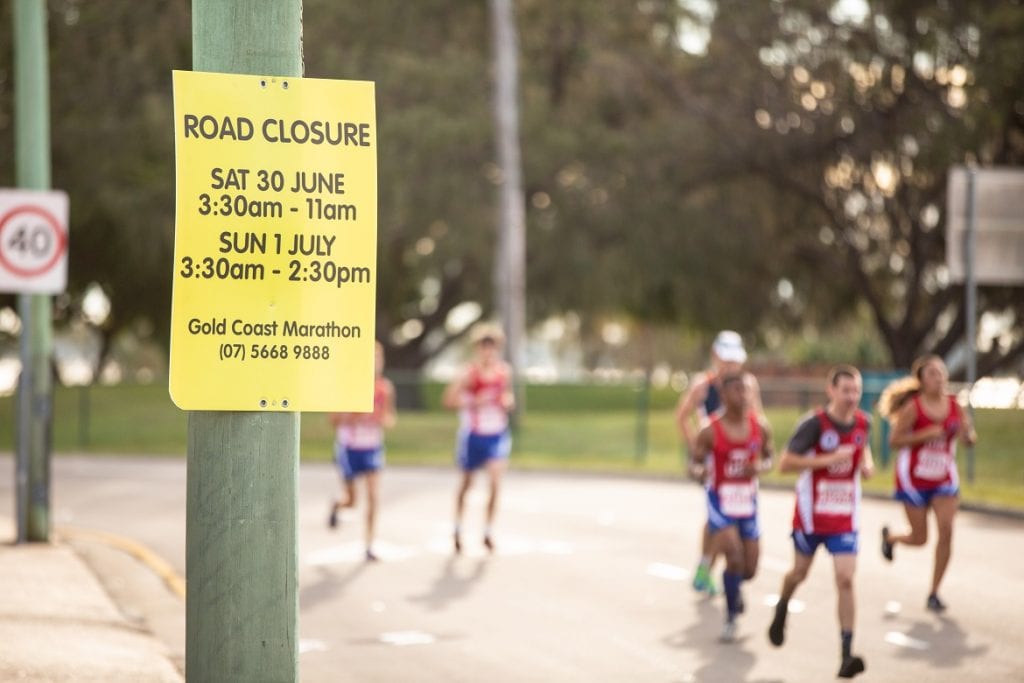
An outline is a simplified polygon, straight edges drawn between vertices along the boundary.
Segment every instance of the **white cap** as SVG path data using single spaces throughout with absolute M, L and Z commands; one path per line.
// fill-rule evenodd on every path
M 728 330 L 723 330 L 717 336 L 712 346 L 712 350 L 719 360 L 726 362 L 744 363 L 747 358 L 747 354 L 745 350 L 741 336 L 736 332 Z

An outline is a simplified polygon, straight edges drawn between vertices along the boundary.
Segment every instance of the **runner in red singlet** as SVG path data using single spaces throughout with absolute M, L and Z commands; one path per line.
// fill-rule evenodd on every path
M 957 439 L 973 446 L 977 437 L 968 417 L 961 409 L 955 398 L 947 393 L 948 376 L 945 364 L 939 356 L 929 355 L 915 361 L 910 377 L 895 382 L 886 389 L 880 400 L 880 413 L 895 420 L 889 444 L 898 450 L 895 469 L 896 488 L 895 497 L 903 503 L 910 530 L 901 534 L 892 534 L 887 526 L 882 528 L 882 555 L 892 561 L 894 545 L 923 546 L 927 541 L 928 533 L 927 514 L 929 507 L 935 512 L 938 534 L 931 587 L 926 603 L 927 609 L 940 613 L 947 608 L 937 594 L 950 560 L 953 525 L 958 506 L 959 482 L 955 457 Z
M 783 645 L 789 601 L 796 589 L 805 580 L 818 546 L 823 544 L 833 557 L 842 645 L 839 678 L 850 678 L 866 670 L 864 659 L 851 653 L 855 618 L 854 577 L 858 544 L 858 520 L 861 495 L 860 478 L 872 476 L 874 468 L 868 437 L 870 420 L 858 407 L 862 392 L 861 375 L 855 367 L 842 365 L 831 369 L 827 387 L 829 401 L 826 407 L 815 411 L 800 422 L 780 459 L 779 468 L 781 472 L 799 472 L 792 536 L 795 548 L 793 567 L 784 578 L 774 618 L 768 633 L 770 642 L 777 647 Z
M 483 538 L 483 542 L 488 551 L 494 551 L 492 526 L 496 510 L 501 481 L 511 449 L 511 437 L 509 429 L 509 415 L 514 406 L 511 368 L 500 358 L 504 337 L 500 328 L 494 325 L 477 325 L 472 334 L 475 357 L 462 374 L 445 389 L 443 400 L 446 407 L 458 410 L 460 414 L 460 425 L 457 437 L 456 458 L 462 472 L 456 499 L 454 538 L 455 553 L 460 553 L 462 549 L 461 535 L 465 498 L 477 470 L 485 468 L 489 476 L 490 487 Z
M 726 620 L 721 636 L 722 642 L 733 642 L 736 636 L 736 616 L 745 610 L 740 589 L 742 581 L 751 579 L 756 575 L 760 546 L 760 532 L 757 507 L 758 475 L 772 467 L 772 448 L 771 431 L 766 421 L 749 408 L 749 388 L 740 371 L 721 376 L 721 393 L 724 410 L 712 418 L 710 424 L 699 432 L 691 465 L 692 475 L 705 481 L 707 493 L 708 524 L 713 551 L 722 554 L 726 560 L 723 582 L 727 606 Z
M 332 500 L 329 513 L 328 524 L 331 529 L 338 527 L 340 509 L 354 507 L 357 499 L 355 481 L 360 478 L 365 479 L 367 500 L 365 540 L 367 561 L 375 561 L 377 557 L 373 550 L 379 487 L 379 473 L 384 464 L 384 430 L 393 426 L 396 420 L 394 385 L 383 376 L 384 360 L 383 346 L 377 342 L 373 413 L 335 413 L 330 415 L 330 420 L 335 429 L 335 460 L 342 478 L 345 498 Z
M 677 405 L 675 417 L 681 440 L 689 462 L 695 452 L 697 435 L 721 408 L 721 377 L 727 373 L 740 372 L 747 359 L 747 354 L 740 334 L 730 330 L 723 330 L 716 336 L 711 349 L 711 369 L 696 375 L 688 390 L 681 396 Z M 706 521 L 702 530 L 700 558 L 692 583 L 694 590 L 714 595 L 718 592 L 711 573 L 715 553 L 711 549 L 711 533 Z M 746 372 L 742 374 L 749 389 L 749 405 L 758 415 L 763 416 L 759 384 L 753 374 Z

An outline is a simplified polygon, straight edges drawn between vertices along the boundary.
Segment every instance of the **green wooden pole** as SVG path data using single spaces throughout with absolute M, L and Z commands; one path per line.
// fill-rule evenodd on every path
M 299 445 L 299 417 L 298 413 L 194 412 L 189 414 L 186 561 L 187 582 L 186 627 L 186 678 L 191 682 L 298 681 L 297 622 L 297 543 L 296 534 Z M 193 0 L 193 69 L 203 71 L 281 76 L 302 76 L 302 0 Z
M 53 351 L 51 300 L 48 295 L 22 295 L 17 298 L 22 323 L 21 351 L 22 371 L 19 386 L 17 452 L 18 541 L 48 542 L 50 533 L 50 453 L 52 426 L 52 387 L 51 362 Z M 45 0 L 16 0 L 13 6 L 15 83 L 15 156 L 17 185 L 25 189 L 44 190 L 51 188 L 48 80 L 48 48 Z

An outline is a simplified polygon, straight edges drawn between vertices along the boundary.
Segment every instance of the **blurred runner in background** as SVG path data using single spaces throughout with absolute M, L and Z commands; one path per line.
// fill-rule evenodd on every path
M 492 529 L 502 477 L 506 467 L 511 448 L 511 437 L 509 429 L 509 415 L 515 406 L 510 367 L 500 358 L 505 338 L 499 326 L 479 323 L 474 329 L 471 336 L 475 356 L 463 371 L 444 391 L 443 402 L 446 407 L 459 411 L 459 427 L 456 444 L 456 459 L 462 474 L 457 492 L 453 540 L 456 554 L 462 551 L 462 524 L 466 495 L 478 470 L 485 469 L 489 479 L 489 496 L 482 542 L 489 552 L 495 550 Z
M 338 527 L 340 520 L 339 514 L 342 509 L 354 507 L 357 501 L 356 480 L 362 478 L 365 482 L 367 501 L 365 539 L 365 556 L 368 562 L 377 560 L 373 547 L 379 488 L 379 473 L 384 464 L 384 430 L 393 426 L 396 422 L 395 391 L 392 383 L 383 376 L 384 354 L 383 346 L 378 342 L 375 347 L 376 355 L 376 373 L 374 389 L 373 413 L 333 413 L 329 418 L 335 429 L 335 461 L 342 479 L 344 498 L 332 500 L 327 524 L 332 530 Z

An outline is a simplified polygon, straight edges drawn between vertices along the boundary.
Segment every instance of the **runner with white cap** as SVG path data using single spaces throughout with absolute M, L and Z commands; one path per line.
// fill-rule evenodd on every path
M 723 330 L 716 336 L 711 349 L 711 369 L 697 375 L 677 405 L 676 420 L 689 462 L 697 449 L 697 438 L 699 431 L 708 425 L 712 416 L 721 409 L 721 379 L 723 374 L 741 372 L 749 390 L 749 407 L 759 416 L 763 416 L 759 385 L 755 377 L 750 372 L 742 372 L 742 367 L 748 357 L 741 337 L 736 331 Z M 711 573 L 713 555 L 710 532 L 705 521 L 702 541 L 700 562 L 694 575 L 693 586 L 695 590 L 713 595 L 717 592 Z

